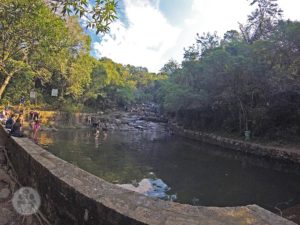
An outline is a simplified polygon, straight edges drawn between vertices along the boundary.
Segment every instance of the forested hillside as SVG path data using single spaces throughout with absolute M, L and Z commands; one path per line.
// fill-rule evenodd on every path
M 160 88 L 156 95 L 157 101 L 162 103 L 165 112 L 174 117 L 189 128 L 212 131 L 221 130 L 221 131 L 242 133 L 246 130 L 251 130 L 254 136 L 268 136 L 272 137 L 296 135 L 300 135 L 300 21 L 285 21 L 281 19 L 282 12 L 275 1 L 255 0 L 251 4 L 255 8 L 252 14 L 248 16 L 248 21 L 245 25 L 240 24 L 240 31 L 230 30 L 221 38 L 215 33 L 197 34 L 196 43 L 185 50 L 184 59 L 181 65 L 173 61 L 166 64 L 162 70 L 168 74 L 169 80 L 160 83 Z
M 1 28 L 0 43 L 0 96 L 2 105 L 17 104 L 23 95 L 29 104 L 29 91 L 36 91 L 38 105 L 54 109 L 76 111 L 95 110 L 128 105 L 132 103 L 155 101 L 161 106 L 162 111 L 170 117 L 179 121 L 188 128 L 210 131 L 220 131 L 240 133 L 250 129 L 254 136 L 294 136 L 300 134 L 300 21 L 282 21 L 282 11 L 275 0 L 254 0 L 250 2 L 254 10 L 239 30 L 229 30 L 221 38 L 215 33 L 197 34 L 195 44 L 185 49 L 183 62 L 179 64 L 171 59 L 161 70 L 161 74 L 149 73 L 146 68 L 119 64 L 105 58 L 98 60 L 90 56 L 91 40 L 80 25 L 76 16 L 66 16 L 72 6 L 80 16 L 84 13 L 82 6 L 86 1 L 67 2 L 63 10 L 64 17 L 58 16 L 41 0 L 2 0 L 0 4 L 0 24 Z M 115 19 L 115 1 L 107 0 L 107 12 L 99 10 L 107 16 L 107 20 L 100 24 L 97 15 L 88 24 L 88 28 L 94 28 L 96 32 L 108 32 L 110 22 Z M 51 96 L 52 89 L 58 89 L 58 97 Z
M 52 9 L 41 0 L 5 0 L 0 2 L 0 22 L 1 26 L 0 49 L 0 97 L 3 105 L 17 104 L 23 95 L 28 105 L 30 91 L 34 91 L 37 96 L 37 104 L 49 108 L 75 111 L 79 111 L 88 108 L 96 110 L 114 106 L 127 104 L 142 98 L 136 92 L 144 93 L 140 90 L 157 79 L 164 79 L 164 76 L 150 73 L 144 68 L 118 64 L 106 58 L 98 60 L 90 56 L 90 49 L 91 41 L 89 36 L 85 34 L 76 16 L 61 17 L 59 13 L 55 14 Z M 91 28 L 98 25 L 97 30 L 102 32 L 107 31 L 109 27 L 96 23 L 90 23 Z M 51 89 L 58 89 L 58 97 L 51 97 Z M 107 0 L 110 8 L 113 1 Z M 63 11 L 69 11 L 67 4 Z M 105 21 L 100 21 L 107 25 Z

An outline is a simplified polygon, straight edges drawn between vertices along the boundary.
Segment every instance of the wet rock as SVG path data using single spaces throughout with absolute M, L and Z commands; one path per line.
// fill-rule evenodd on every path
M 135 180 L 130 184 L 119 184 L 117 185 L 126 189 L 140 193 L 148 196 L 160 198 L 165 198 L 169 195 L 166 194 L 166 192 L 171 189 L 160 179 L 147 179 L 145 178 L 138 182 Z
M 134 126 L 135 128 L 140 130 L 144 130 L 145 128 L 141 126 Z
M 122 123 L 120 119 L 115 119 L 114 122 L 116 124 L 121 124 Z

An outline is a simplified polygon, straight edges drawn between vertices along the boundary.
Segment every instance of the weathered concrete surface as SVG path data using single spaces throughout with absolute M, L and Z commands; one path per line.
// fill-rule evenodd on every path
M 234 139 L 222 137 L 214 134 L 197 131 L 188 130 L 181 127 L 174 123 L 170 125 L 171 129 L 177 134 L 184 137 L 215 145 L 220 147 L 229 149 L 250 154 L 264 157 L 269 158 L 278 159 L 284 161 L 300 164 L 300 149 L 288 149 L 276 147 L 266 146 L 258 144 L 248 142 Z
M 14 138 L 8 137 L 5 131 L 0 126 L 0 136 L 4 142 L 9 154 L 9 157 L 13 164 L 20 182 L 24 185 L 33 187 L 40 193 L 42 200 L 41 210 L 54 225 L 80 225 L 84 224 L 93 225 L 139 225 L 143 224 L 164 225 L 202 225 L 237 224 L 241 225 L 246 224 L 269 225 L 292 225 L 294 223 L 265 210 L 255 205 L 240 207 L 226 207 L 222 208 L 214 207 L 199 207 L 153 199 L 117 186 L 109 183 L 73 165 L 58 158 L 35 144 L 26 138 Z
M 14 176 L 12 169 L 10 167 L 7 162 L 5 157 L 4 150 L 1 146 L 0 148 L 0 225 L 41 225 L 38 220 L 36 216 L 36 215 L 27 216 L 25 217 L 19 214 L 14 210 L 11 199 L 12 198 L 12 194 L 18 187 L 13 178 Z

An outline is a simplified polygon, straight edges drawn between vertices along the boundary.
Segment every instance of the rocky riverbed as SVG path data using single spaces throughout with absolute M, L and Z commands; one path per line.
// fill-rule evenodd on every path
M 103 128 L 107 128 L 109 130 L 118 130 L 123 131 L 138 130 L 142 131 L 146 130 L 150 130 L 155 127 L 159 124 L 164 124 L 168 121 L 162 116 L 148 115 L 142 115 L 138 114 L 135 112 L 128 112 L 117 111 L 106 114 L 99 114 L 91 116 L 91 118 L 90 122 L 85 124 L 92 127 L 96 127 L 98 125 Z

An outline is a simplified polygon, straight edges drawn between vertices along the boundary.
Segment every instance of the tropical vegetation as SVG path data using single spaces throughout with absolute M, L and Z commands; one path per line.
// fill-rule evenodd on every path
M 88 0 L 66 1 L 51 1 L 48 5 L 42 0 L 1 0 L 0 6 L 0 99 L 2 104 L 16 104 L 23 95 L 29 103 L 29 93 L 35 91 L 39 104 L 62 110 L 95 110 L 123 106 L 133 103 L 140 103 L 154 101 L 160 105 L 163 113 L 190 129 L 213 131 L 224 131 L 228 133 L 241 133 L 250 130 L 254 136 L 292 136 L 300 134 L 300 21 L 282 20 L 282 11 L 275 0 L 253 0 L 249 3 L 255 8 L 244 25 L 240 24 L 240 30 L 229 30 L 220 38 L 217 33 L 197 34 L 195 44 L 184 49 L 184 61 L 180 64 L 173 60 L 164 65 L 159 74 L 148 72 L 147 68 L 118 64 L 107 58 L 95 59 L 90 54 L 91 41 L 78 22 L 78 16 L 87 18 L 87 28 L 100 32 L 108 32 L 110 23 L 116 19 L 116 4 L 115 0 L 94 1 L 94 6 Z M 53 89 L 58 89 L 58 97 L 53 97 L 51 93 Z
M 247 130 L 251 130 L 254 136 L 294 136 L 300 134 L 300 21 L 282 21 L 282 12 L 275 0 L 252 0 L 251 5 L 256 8 L 249 16 L 246 24 L 240 24 L 240 30 L 231 30 L 226 32 L 222 38 L 215 33 L 197 34 L 195 44 L 185 49 L 184 60 L 181 65 L 171 60 L 161 69 L 168 74 L 168 79 L 160 83 L 160 87 L 156 93 L 156 100 L 161 103 L 166 113 L 187 127 L 200 130 L 213 131 L 220 131 L 242 133 Z

